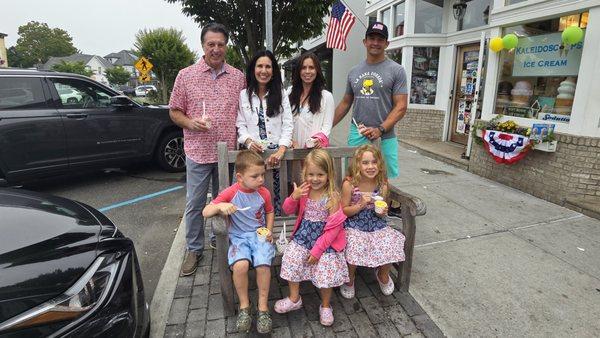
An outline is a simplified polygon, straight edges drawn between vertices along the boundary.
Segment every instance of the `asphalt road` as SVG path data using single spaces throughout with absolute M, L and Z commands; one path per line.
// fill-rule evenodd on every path
M 142 164 L 112 171 L 96 172 L 42 181 L 24 186 L 25 189 L 52 194 L 80 201 L 99 209 L 105 208 L 104 214 L 108 216 L 124 234 L 133 240 L 139 259 L 148 303 L 150 303 L 183 213 L 185 205 L 185 192 L 184 173 L 164 173 L 151 164 Z M 137 202 L 131 201 L 138 198 Z

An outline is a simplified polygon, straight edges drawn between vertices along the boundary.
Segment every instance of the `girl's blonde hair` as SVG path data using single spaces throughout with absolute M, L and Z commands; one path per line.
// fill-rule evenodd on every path
M 322 170 L 327 174 L 327 182 L 325 190 L 325 194 L 330 198 L 326 208 L 331 209 L 339 204 L 339 196 L 336 189 L 335 182 L 335 175 L 332 157 L 330 155 L 326 150 L 318 148 L 313 150 L 306 156 L 302 174 L 303 174 L 303 179 L 306 180 L 307 170 L 308 164 L 310 163 Z
M 367 152 L 371 152 L 377 161 L 378 173 L 375 179 L 381 190 L 386 186 L 388 181 L 387 178 L 386 168 L 384 160 L 381 151 L 376 147 L 371 144 L 367 144 L 361 146 L 356 149 L 353 158 L 351 159 L 348 172 L 349 172 L 348 179 L 353 186 L 357 187 L 362 179 L 362 176 L 360 170 L 360 164 L 362 160 L 363 155 Z

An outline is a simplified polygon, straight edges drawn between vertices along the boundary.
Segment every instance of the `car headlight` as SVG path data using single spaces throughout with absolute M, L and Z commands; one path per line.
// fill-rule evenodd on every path
M 40 305 L 14 317 L 0 324 L 0 332 L 7 330 L 15 330 L 57 322 L 73 320 L 84 315 L 102 302 L 115 279 L 120 261 L 116 259 L 118 254 L 110 254 L 98 257 L 83 275 L 67 290 L 62 294 Z

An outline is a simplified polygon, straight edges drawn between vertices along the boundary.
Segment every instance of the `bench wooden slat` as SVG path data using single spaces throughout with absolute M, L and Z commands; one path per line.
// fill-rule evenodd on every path
M 280 196 L 288 196 L 288 168 L 287 161 L 282 161 L 281 164 L 279 171 L 280 179 Z M 284 198 L 280 201 L 283 203 Z

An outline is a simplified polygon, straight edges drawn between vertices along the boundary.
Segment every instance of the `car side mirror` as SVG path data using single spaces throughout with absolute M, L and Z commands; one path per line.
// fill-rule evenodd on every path
M 119 95 L 110 98 L 110 105 L 115 108 L 118 109 L 122 109 L 120 110 L 132 108 L 134 104 L 127 96 L 123 95 Z

